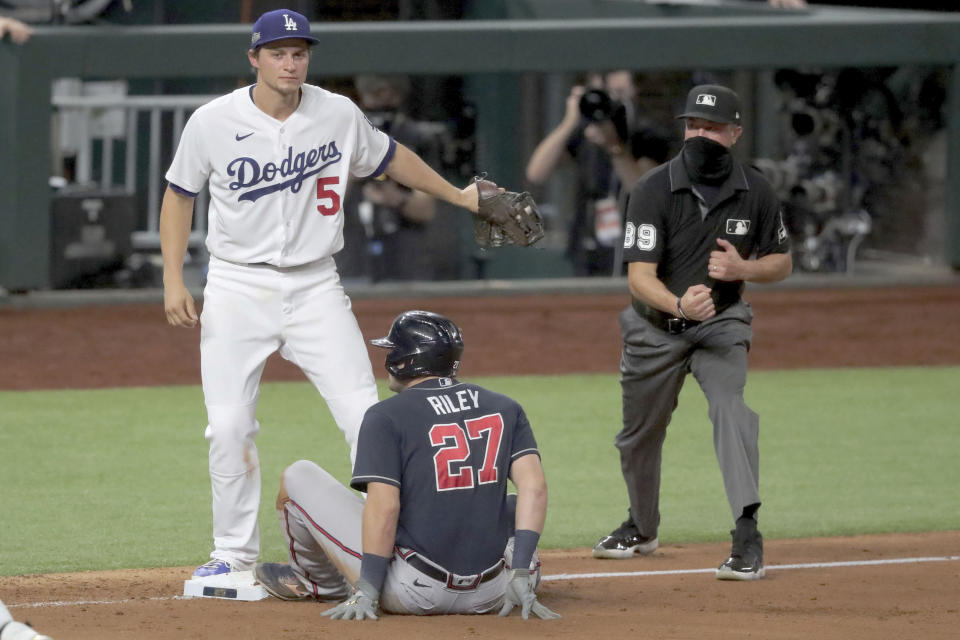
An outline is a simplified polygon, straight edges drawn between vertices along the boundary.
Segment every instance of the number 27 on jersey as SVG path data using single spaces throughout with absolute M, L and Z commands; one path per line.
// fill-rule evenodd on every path
M 499 479 L 497 463 L 503 432 L 504 424 L 502 416 L 498 413 L 464 421 L 464 427 L 457 423 L 434 424 L 429 431 L 429 437 L 432 445 L 439 448 L 434 455 L 437 491 L 444 491 L 474 488 L 476 475 L 476 485 L 497 483 Z M 471 454 L 469 440 L 482 440 L 484 445 L 481 464 L 479 469 L 465 463 Z

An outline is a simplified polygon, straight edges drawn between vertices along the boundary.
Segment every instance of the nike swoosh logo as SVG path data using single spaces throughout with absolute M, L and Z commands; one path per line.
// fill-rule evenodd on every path
M 419 582 L 419 579 L 415 579 L 413 583 L 413 586 L 420 587 L 427 587 L 430 586 Z
M 236 134 L 235 138 L 236 138 L 237 141 L 241 141 L 253 135 L 254 132 L 252 132 L 242 136 L 240 134 Z

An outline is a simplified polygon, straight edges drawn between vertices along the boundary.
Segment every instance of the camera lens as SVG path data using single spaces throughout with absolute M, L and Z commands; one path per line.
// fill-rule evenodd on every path
M 819 120 L 816 113 L 811 110 L 800 110 L 791 114 L 791 127 L 795 134 L 800 137 L 804 137 L 813 134 L 819 130 L 820 126 Z
M 579 103 L 579 108 L 581 115 L 589 121 L 596 122 L 607 120 L 611 117 L 613 110 L 613 103 L 610 97 L 605 91 L 598 89 L 592 89 L 586 91 L 581 97 Z

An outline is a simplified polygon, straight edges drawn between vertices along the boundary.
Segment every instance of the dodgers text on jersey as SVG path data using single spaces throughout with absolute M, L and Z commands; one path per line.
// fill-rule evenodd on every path
M 340 161 L 342 157 L 335 140 L 304 152 L 294 155 L 292 147 L 288 148 L 287 156 L 278 164 L 268 161 L 262 168 L 255 158 L 247 157 L 236 158 L 228 164 L 227 173 L 231 177 L 236 176 L 236 180 L 228 184 L 229 188 L 233 191 L 254 187 L 259 184 L 272 182 L 278 178 L 285 179 L 279 182 L 244 192 L 239 197 L 240 201 L 248 200 L 253 202 L 263 196 L 288 188 L 294 193 L 298 192 L 306 179 L 321 172 L 328 167 Z M 317 168 L 319 162 L 323 163 Z

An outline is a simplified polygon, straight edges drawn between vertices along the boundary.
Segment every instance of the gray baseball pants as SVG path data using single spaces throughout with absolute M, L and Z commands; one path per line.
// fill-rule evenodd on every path
M 301 460 L 286 469 L 282 477 L 290 499 L 278 513 L 282 531 L 287 541 L 291 566 L 303 586 L 316 595 L 328 600 L 343 598 L 349 594 L 349 585 L 355 584 L 360 574 L 362 554 L 362 524 L 363 498 L 343 485 L 327 472 L 313 462 Z M 389 565 L 380 598 L 381 608 L 389 613 L 422 615 L 441 614 L 483 614 L 498 611 L 503 603 L 508 580 L 508 572 L 502 571 L 494 578 L 470 588 L 450 588 L 446 583 L 427 576 L 407 563 L 398 551 Z M 508 563 L 512 556 L 512 544 L 504 551 L 509 552 Z
M 753 312 L 748 304 L 741 301 L 714 317 L 679 334 L 671 334 L 656 327 L 630 307 L 620 313 L 622 339 L 621 378 L 623 413 L 623 429 L 615 438 L 630 502 L 630 513 L 642 537 L 656 537 L 660 518 L 659 503 L 662 451 L 666 430 L 688 371 L 693 374 L 707 398 L 715 450 L 733 519 L 739 518 L 746 506 L 759 503 L 759 416 L 745 404 L 744 397 L 747 369 L 747 355 L 751 341 Z

